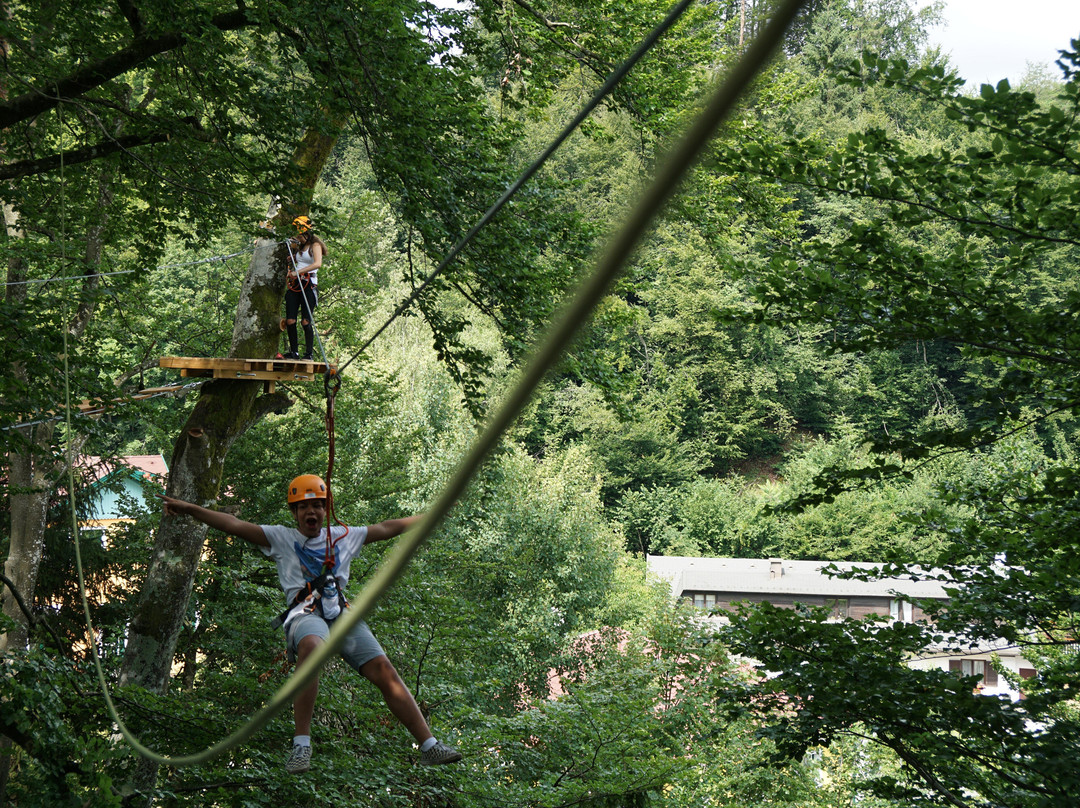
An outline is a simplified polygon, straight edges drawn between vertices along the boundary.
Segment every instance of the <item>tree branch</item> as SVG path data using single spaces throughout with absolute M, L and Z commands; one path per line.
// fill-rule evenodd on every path
M 16 179 L 27 176 L 45 173 L 57 169 L 62 165 L 69 166 L 91 161 L 115 153 L 137 147 L 156 144 L 168 141 L 172 136 L 168 133 L 158 133 L 147 136 L 133 135 L 125 136 L 91 146 L 80 148 L 38 159 L 20 161 L 0 166 L 0 180 Z
M 924 766 L 916 754 L 909 750 L 903 742 L 898 739 L 887 738 L 882 742 L 888 747 L 915 772 L 927 786 L 956 808 L 967 808 L 968 804 L 957 794 L 940 780 L 928 766 Z
M 12 580 L 0 572 L 0 582 L 7 586 L 13 597 L 27 619 L 28 624 L 32 630 L 35 625 L 35 620 L 32 613 L 25 602 L 21 594 Z
M 144 29 L 138 8 L 129 0 L 117 0 L 117 6 L 129 23 L 133 33 L 137 37 L 143 35 Z
M 579 58 L 587 62 L 591 61 L 591 65 L 599 74 L 602 68 L 606 73 L 610 71 L 607 61 L 601 55 L 586 48 L 571 34 L 567 33 L 566 40 L 576 48 L 577 52 L 565 49 L 566 53 L 575 59 Z M 513 2 L 550 31 L 554 33 L 564 33 L 578 30 L 575 24 L 555 21 L 546 17 L 524 0 L 515 0 Z
M 87 64 L 64 78 L 28 92 L 8 102 L 0 103 L 0 129 L 6 129 L 15 124 L 53 109 L 64 99 L 76 98 L 143 63 L 152 57 L 180 47 L 188 41 L 187 34 L 176 31 L 153 37 L 138 37 L 128 46 L 95 62 Z M 255 25 L 241 5 L 236 10 L 213 16 L 209 25 L 224 32 Z

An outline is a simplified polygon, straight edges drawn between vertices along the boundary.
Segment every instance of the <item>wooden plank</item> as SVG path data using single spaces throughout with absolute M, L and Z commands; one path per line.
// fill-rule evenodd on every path
M 100 403 L 84 400 L 78 403 L 77 407 L 81 413 L 85 414 L 91 412 L 101 413 L 115 405 L 124 404 L 130 401 L 136 401 L 148 399 L 162 393 L 182 390 L 186 385 L 175 384 L 167 386 L 143 389 L 124 397 L 116 397 Z
M 187 357 L 161 357 L 158 362 L 161 368 L 179 369 L 182 377 L 208 377 L 238 380 L 288 381 L 315 381 L 326 372 L 327 367 L 325 363 L 303 360 Z M 329 369 L 334 370 L 335 366 L 331 365 Z
M 185 385 L 175 384 L 161 387 L 147 388 L 140 390 L 131 397 L 135 398 L 152 395 L 160 393 L 174 391 L 183 389 Z
M 186 368 L 190 369 L 203 368 L 213 369 L 214 363 L 220 361 L 212 358 L 190 357 L 161 357 L 159 361 L 159 366 L 163 368 Z

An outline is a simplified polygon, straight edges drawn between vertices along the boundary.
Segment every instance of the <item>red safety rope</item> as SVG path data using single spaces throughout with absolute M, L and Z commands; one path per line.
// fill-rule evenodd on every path
M 334 403 L 341 385 L 341 379 L 337 371 L 331 368 L 323 352 L 323 357 L 326 368 L 324 375 L 324 390 L 327 401 L 325 423 L 328 436 L 328 465 L 325 477 L 328 523 L 326 527 L 326 555 L 324 565 L 324 572 L 333 569 L 336 559 L 334 549 L 337 543 L 349 534 L 348 526 L 338 519 L 334 507 L 332 488 L 332 477 L 335 455 Z M 304 298 L 304 308 L 314 327 L 314 320 L 307 298 L 307 289 L 311 288 L 310 276 L 306 274 L 301 276 L 298 271 L 296 256 L 293 250 L 292 239 L 285 239 L 293 272 L 297 277 L 287 279 L 287 286 L 291 291 L 300 292 Z M 345 532 L 335 540 L 331 540 L 331 528 L 330 520 L 345 528 Z M 321 341 L 318 347 L 322 353 Z
M 332 483 L 332 476 L 335 459 L 335 440 L 334 411 L 335 399 L 341 385 L 340 376 L 333 370 L 328 365 L 324 375 L 324 389 L 327 401 L 325 423 L 328 436 L 328 464 L 325 480 L 327 491 L 327 509 L 328 519 L 345 528 L 345 532 L 337 539 L 331 542 L 331 531 L 329 521 L 326 530 L 327 552 L 326 550 L 326 569 L 332 569 L 335 563 L 334 546 L 348 534 L 348 527 L 337 518 L 334 506 Z
M 310 288 L 310 281 L 305 274 L 304 278 L 298 279 L 291 276 L 287 278 L 287 287 L 290 291 L 299 292 Z

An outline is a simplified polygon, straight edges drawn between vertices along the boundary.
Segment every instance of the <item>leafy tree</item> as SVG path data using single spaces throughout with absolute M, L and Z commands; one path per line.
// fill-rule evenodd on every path
M 260 740 L 201 767 L 161 771 L 156 787 L 126 749 L 113 743 L 80 647 L 67 528 L 40 533 L 49 575 L 31 575 L 37 600 L 60 605 L 51 646 L 5 656 L 6 678 L 4 735 L 17 744 L 9 793 L 22 804 L 119 804 L 124 782 L 173 805 L 379 804 L 810 805 L 856 799 L 875 806 L 954 798 L 1023 805 L 1053 804 L 1075 786 L 1066 767 L 1076 751 L 1071 561 L 1076 454 L 1072 365 L 1075 76 L 1029 96 L 999 86 L 974 99 L 917 51 L 925 18 L 892 1 L 818 4 L 703 167 L 506 445 L 372 619 L 440 733 L 464 740 L 471 757 L 459 773 L 416 774 L 412 749 L 365 684 L 337 666 L 326 671 L 318 742 L 327 764 L 317 784 L 284 777 L 277 748 Z M 33 127 L 9 101 L 3 170 L 18 172 L 22 200 L 7 247 L 10 280 L 87 270 L 81 291 L 8 293 L 12 369 L 36 362 L 50 374 L 0 374 L 5 422 L 56 408 L 64 326 L 77 389 L 104 399 L 161 375 L 151 368 L 158 353 L 273 352 L 282 257 L 261 239 L 241 292 L 238 266 L 173 265 L 248 248 L 256 208 L 271 193 L 316 210 L 334 250 L 319 325 L 330 357 L 350 357 L 431 272 L 434 264 L 643 31 L 663 12 L 656 4 L 482 5 L 462 12 L 405 2 L 362 9 L 322 1 L 302 16 L 271 2 L 202 12 L 175 5 L 105 10 L 82 30 L 72 14 L 56 23 L 53 60 L 29 33 L 48 9 L 16 6 L 6 33 L 33 87 L 52 89 Z M 496 396 L 665 140 L 692 112 L 695 89 L 738 49 L 743 8 L 752 33 L 769 3 L 703 5 L 537 180 L 416 303 L 352 363 L 337 401 L 334 479 L 340 517 L 354 524 L 424 508 L 470 441 L 486 396 Z M 228 733 L 288 672 L 266 618 L 281 606 L 272 568 L 223 536 L 182 535 L 177 598 L 128 584 L 152 558 L 157 516 L 142 516 L 115 546 L 87 548 L 91 584 L 109 597 L 91 608 L 111 684 L 136 672 L 117 663 L 131 605 L 142 598 L 130 648 L 158 642 L 148 623 L 166 602 L 175 637 L 161 645 L 156 670 L 174 673 L 168 692 L 118 689 L 124 716 L 151 747 L 194 752 Z M 1025 644 L 1041 670 L 1018 706 L 974 697 L 971 682 L 907 669 L 902 660 L 928 640 L 918 627 L 835 624 L 765 609 L 732 626 L 728 641 L 782 674 L 768 681 L 733 673 L 722 646 L 692 615 L 667 609 L 620 546 L 643 552 L 762 554 L 912 559 L 964 583 L 937 627 Z M 297 406 L 263 414 L 274 402 L 219 383 L 191 402 L 139 403 L 144 423 L 78 424 L 78 440 L 99 453 L 162 445 L 219 415 L 244 439 L 222 442 L 202 494 L 253 519 L 287 519 L 278 491 L 294 469 L 320 471 L 329 459 L 317 386 L 283 388 Z M 33 435 L 48 462 L 9 490 L 13 497 L 54 487 L 56 431 Z M 832 486 L 802 513 L 777 510 L 780 500 L 820 478 Z M 874 45 L 864 78 L 836 79 L 829 66 Z M 128 69 L 81 84 L 77 66 L 121 57 Z M 4 606 L 36 641 L 46 629 L 10 596 Z M 989 451 L 978 446 L 1030 422 L 1033 436 Z M 908 462 L 907 475 L 870 490 L 856 483 Z M 222 332 L 236 312 L 260 312 L 256 331 Z M 139 269 L 131 289 L 107 278 L 106 268 Z M 550 671 L 563 672 L 565 694 L 549 700 Z M 376 547 L 357 569 L 357 582 L 382 558 Z M 27 450 L 23 432 L 10 431 L 4 448 Z M 277 718 L 265 737 L 286 736 L 287 719 Z M 876 439 L 880 465 L 862 442 Z
M 688 180 L 688 192 L 673 203 L 673 211 L 650 237 L 581 342 L 608 369 L 601 395 L 576 379 L 570 384 L 553 383 L 556 391 L 535 406 L 536 420 L 527 442 L 533 452 L 584 440 L 605 459 L 605 501 L 612 505 L 643 490 L 684 485 L 699 475 L 716 476 L 769 470 L 774 476 L 783 454 L 806 432 L 833 436 L 853 420 L 883 430 L 906 430 L 919 421 L 952 416 L 957 411 L 945 383 L 963 371 L 953 354 L 926 343 L 855 357 L 835 355 L 831 328 L 798 327 L 766 317 L 755 323 L 740 315 L 753 306 L 747 282 L 727 270 L 799 232 L 796 218 L 831 228 L 837 214 L 811 195 L 760 179 L 760 174 L 714 162 Z M 744 116 L 725 131 L 723 141 L 737 152 L 748 137 L 775 137 L 795 119 L 811 119 L 831 137 L 848 130 L 847 109 L 823 111 L 813 91 L 824 82 L 818 63 L 826 57 L 815 50 L 817 38 L 837 37 L 832 50 L 850 53 L 855 41 L 882 41 L 890 52 L 915 53 L 932 14 L 912 14 L 900 3 L 834 4 L 821 8 L 812 26 L 792 39 L 787 57 L 758 82 Z M 607 183 L 622 189 L 622 166 L 613 165 L 610 155 L 582 153 L 569 167 L 576 176 L 589 176 L 587 188 Z M 914 118 L 922 107 L 899 91 L 853 94 L 849 104 L 873 115 L 902 107 Z M 628 121 L 609 115 L 601 122 L 610 141 L 625 143 Z M 601 403 L 612 404 L 612 413 L 603 412 Z M 813 205 L 814 214 L 796 208 Z
M 1076 123 L 1080 75 L 1075 51 L 1063 57 L 1065 78 L 1053 101 L 1040 103 L 1033 93 L 1014 91 L 1005 81 L 974 96 L 957 95 L 960 81 L 937 66 L 919 67 L 866 54 L 846 79 L 856 86 L 902 88 L 938 108 L 966 130 L 963 146 L 921 144 L 907 132 L 866 128 L 833 145 L 811 136 L 790 139 L 782 151 L 747 148 L 738 158 L 746 171 L 762 172 L 821 194 L 869 201 L 849 222 L 846 237 L 810 232 L 752 270 L 762 311 L 794 323 L 825 324 L 837 330 L 837 348 L 848 352 L 922 341 L 952 345 L 967 361 L 972 381 L 951 388 L 967 419 L 954 426 L 876 440 L 880 462 L 823 475 L 805 502 L 827 501 L 862 480 L 945 452 L 970 451 L 979 472 L 940 482 L 941 504 L 911 518 L 914 528 L 942 542 L 928 569 L 910 566 L 910 554 L 898 551 L 882 572 L 941 580 L 950 590 L 949 604 L 930 608 L 933 625 L 873 621 L 829 623 L 823 613 L 801 614 L 764 607 L 733 622 L 727 635 L 737 649 L 781 674 L 738 692 L 736 713 L 756 713 L 782 701 L 795 706 L 783 722 L 769 721 L 764 730 L 783 754 L 800 756 L 808 747 L 860 732 L 895 753 L 905 766 L 901 779 L 882 771 L 867 786 L 883 797 L 941 805 L 1068 805 L 1077 786 L 1072 761 L 1080 748 L 1073 692 L 1078 657 L 1064 649 L 1074 635 L 1075 552 L 1075 453 L 1063 442 L 1061 460 L 1046 457 L 1049 444 L 1003 445 L 992 455 L 980 447 L 1023 429 L 1054 433 L 1053 413 L 1075 413 L 1078 405 L 1073 321 L 1078 305 L 1071 263 L 1076 257 Z M 974 678 L 906 667 L 906 657 L 936 641 L 948 648 L 1001 640 L 1037 654 L 1043 665 L 1022 702 L 976 695 Z

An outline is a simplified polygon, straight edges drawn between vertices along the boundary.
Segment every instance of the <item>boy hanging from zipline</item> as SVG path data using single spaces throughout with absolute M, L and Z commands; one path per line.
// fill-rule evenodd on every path
M 285 316 L 282 329 L 288 331 L 289 351 L 277 358 L 300 359 L 298 352 L 298 335 L 296 325 L 298 314 L 302 314 L 301 319 L 305 340 L 304 360 L 312 361 L 315 342 L 313 313 L 318 304 L 318 271 L 327 255 L 326 245 L 314 232 L 312 220 L 303 214 L 293 219 L 298 235 L 288 240 L 291 265 L 289 269 L 285 297 Z
M 348 605 L 343 594 L 348 583 L 351 561 L 365 544 L 397 537 L 422 517 L 417 515 L 360 527 L 326 526 L 328 489 L 324 481 L 316 475 L 300 475 L 290 483 L 286 497 L 297 526 L 256 525 L 228 514 L 162 495 L 166 516 L 187 515 L 228 535 L 237 536 L 253 544 L 276 562 L 280 584 L 289 605 L 279 619 L 285 628 L 289 660 L 302 664 L 326 639 L 335 620 Z M 420 765 L 438 765 L 460 761 L 462 754 L 435 738 L 412 695 L 363 619 L 351 629 L 340 656 L 359 673 L 376 685 L 391 712 L 420 744 Z M 311 764 L 311 724 L 318 688 L 318 676 L 293 700 L 295 732 L 292 751 L 285 764 L 287 772 L 297 774 L 308 771 Z

